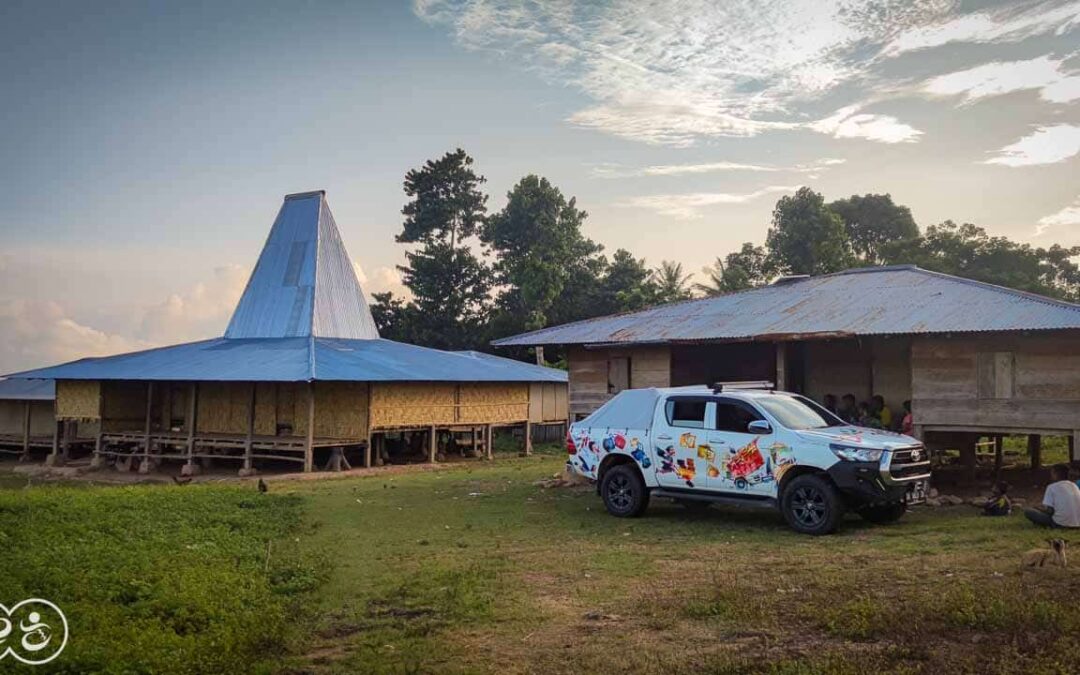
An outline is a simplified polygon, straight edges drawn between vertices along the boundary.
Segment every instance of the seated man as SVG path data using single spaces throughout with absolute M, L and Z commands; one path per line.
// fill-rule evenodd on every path
M 1064 464 L 1056 464 L 1051 469 L 1051 482 L 1046 489 L 1042 506 L 1025 510 L 1025 515 L 1031 522 L 1042 526 L 1072 528 L 1080 528 L 1080 487 L 1068 480 L 1069 474 L 1069 467 Z

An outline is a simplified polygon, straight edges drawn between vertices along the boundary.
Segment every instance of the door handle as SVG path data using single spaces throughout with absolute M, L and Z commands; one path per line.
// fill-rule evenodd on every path
M 669 441 L 673 439 L 670 435 L 663 434 L 661 435 L 656 436 L 656 440 L 660 440 Z

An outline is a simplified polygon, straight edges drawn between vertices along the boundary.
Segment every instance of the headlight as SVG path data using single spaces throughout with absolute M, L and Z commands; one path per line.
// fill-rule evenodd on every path
M 841 459 L 847 461 L 870 462 L 879 462 L 883 453 L 883 449 L 873 449 L 861 448 L 837 444 L 830 444 L 830 449 Z

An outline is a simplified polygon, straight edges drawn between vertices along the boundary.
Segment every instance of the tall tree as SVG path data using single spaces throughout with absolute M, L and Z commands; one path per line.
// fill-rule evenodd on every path
M 850 264 L 851 258 L 848 240 L 843 221 L 825 205 L 823 196 L 806 187 L 802 187 L 794 195 L 782 197 L 776 204 L 766 242 L 770 257 L 770 264 L 778 273 L 793 274 L 820 274 L 842 270 Z
M 606 268 L 599 284 L 599 292 L 596 302 L 597 311 L 596 316 L 640 309 L 657 301 L 657 290 L 651 279 L 651 275 L 644 259 L 635 258 L 630 252 L 624 249 L 618 249 L 613 255 L 610 263 Z
M 761 247 L 746 241 L 738 251 L 730 253 L 722 259 L 718 257 L 712 266 L 703 268 L 703 272 L 706 276 L 706 281 L 694 284 L 696 290 L 708 296 L 716 296 L 760 286 L 767 284 L 770 277 L 768 253 Z
M 881 264 L 886 256 L 885 249 L 918 237 L 920 233 L 909 208 L 894 203 L 890 194 L 867 194 L 862 196 L 856 195 L 828 203 L 828 209 L 840 216 L 844 224 L 851 250 L 861 261 L 871 265 Z
M 427 346 L 450 349 L 482 346 L 486 341 L 483 331 L 487 320 L 491 272 L 485 262 L 477 257 L 465 240 L 477 234 L 485 216 L 487 196 L 479 188 L 486 180 L 472 170 L 473 159 L 459 149 L 407 173 L 403 187 L 409 200 L 401 212 L 405 217 L 402 231 L 395 239 L 400 243 L 420 244 L 417 249 L 406 252 L 407 265 L 399 266 L 404 284 L 410 291 L 412 298 L 407 305 L 395 304 L 391 297 L 377 298 L 375 313 L 385 321 L 396 321 L 399 325 L 390 328 L 394 334 Z
M 684 300 L 691 297 L 689 282 L 692 275 L 684 273 L 682 264 L 672 261 L 664 260 L 659 267 L 652 271 L 652 279 L 656 289 L 657 301 L 663 303 Z
M 581 228 L 587 216 L 586 212 L 577 208 L 575 198 L 566 199 L 560 191 L 545 178 L 530 175 L 521 179 L 508 193 L 506 207 L 489 217 L 481 229 L 480 238 L 497 255 L 494 267 L 497 282 L 501 287 L 496 331 L 503 334 L 549 326 L 553 307 L 560 299 L 569 281 L 575 273 L 580 273 L 583 262 L 600 251 L 600 247 L 582 235 Z

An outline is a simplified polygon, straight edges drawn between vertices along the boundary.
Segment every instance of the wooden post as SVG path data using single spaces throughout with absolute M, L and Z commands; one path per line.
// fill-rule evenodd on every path
M 32 409 L 30 401 L 24 401 L 22 453 L 21 459 L 25 460 L 29 457 L 30 449 L 30 434 Z
M 54 418 L 53 441 L 50 455 L 46 459 L 46 466 L 53 466 L 61 464 L 59 455 L 60 445 L 60 431 L 62 422 Z
M 536 346 L 535 348 L 536 364 L 539 366 L 545 366 L 544 346 Z
M 995 456 L 994 465 L 994 481 L 995 483 L 999 481 L 1003 463 L 1003 436 L 994 436 L 993 439 Z
M 195 437 L 197 426 L 197 411 L 198 383 L 194 382 L 190 384 L 188 396 L 188 407 L 185 422 L 187 429 L 186 450 L 187 460 L 185 465 L 181 470 L 181 476 L 188 476 L 198 473 L 194 461 L 195 441 Z
M 432 426 L 428 430 L 429 436 L 429 463 L 436 464 L 437 444 L 437 440 L 436 427 Z
M 524 429 L 525 437 L 525 455 L 529 457 L 532 453 L 532 428 L 531 421 L 526 420 Z
M 471 428 L 472 454 L 473 457 L 477 457 L 480 456 L 479 445 L 478 430 L 475 426 Z
M 253 381 L 250 386 L 247 412 L 248 416 L 247 431 L 245 441 L 243 466 L 239 472 L 239 476 L 244 477 L 250 476 L 254 474 L 251 454 L 252 454 L 255 423 L 256 397 L 256 385 Z
M 488 460 L 493 460 L 493 426 L 489 424 L 485 428 L 485 451 Z
M 1077 445 L 1078 438 L 1080 438 L 1080 429 L 1078 429 L 1073 431 L 1072 435 L 1069 436 L 1068 443 L 1069 459 L 1071 464 L 1080 461 L 1080 456 L 1078 456 Z
M 304 452 L 304 472 L 313 472 L 313 467 L 314 428 L 315 424 L 315 397 L 314 382 L 308 382 L 308 410 L 307 425 Z
M 1042 464 L 1041 457 L 1041 435 L 1037 434 L 1028 434 L 1028 452 L 1030 456 L 1031 466 L 1032 469 L 1040 469 Z
M 367 444 L 365 448 L 364 463 L 364 468 L 371 468 L 372 464 L 372 455 L 374 439 L 374 435 L 372 429 L 372 384 L 369 382 L 367 386 Z
M 774 386 L 779 391 L 784 391 L 787 389 L 786 382 L 786 343 L 779 342 L 775 344 L 776 360 L 776 380 Z
M 964 468 L 964 474 L 967 482 L 973 482 L 975 477 L 977 462 L 976 450 L 977 436 L 968 436 L 966 435 L 959 448 L 961 462 Z
M 141 475 L 149 473 L 150 467 L 149 465 L 152 441 L 151 437 L 152 431 L 152 407 L 154 383 L 148 381 L 147 388 L 144 439 L 144 453 L 143 461 L 140 463 L 138 471 Z

